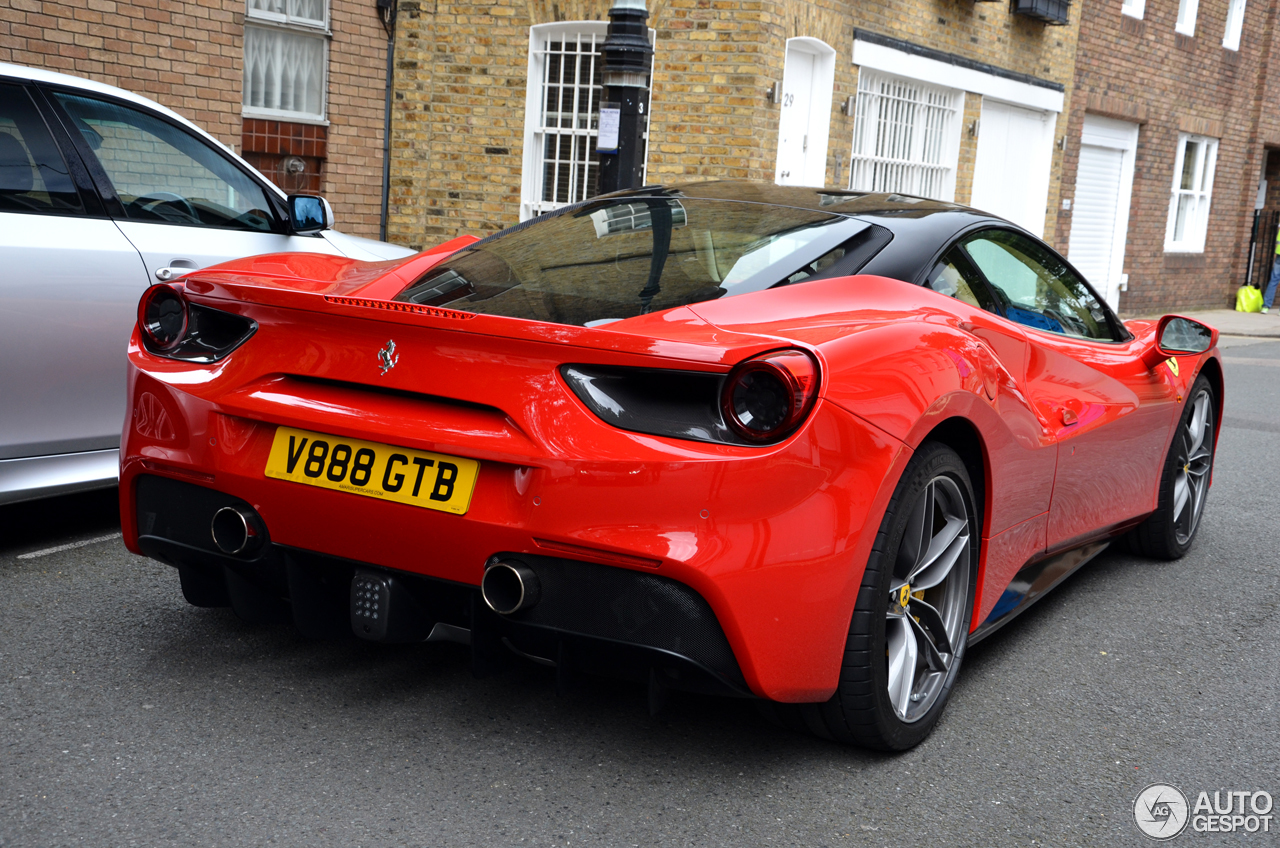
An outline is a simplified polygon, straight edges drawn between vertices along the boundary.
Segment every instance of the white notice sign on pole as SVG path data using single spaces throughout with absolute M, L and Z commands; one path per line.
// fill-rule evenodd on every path
M 618 153 L 619 142 L 620 108 L 602 107 L 600 111 L 597 142 L 597 151 L 604 153 Z

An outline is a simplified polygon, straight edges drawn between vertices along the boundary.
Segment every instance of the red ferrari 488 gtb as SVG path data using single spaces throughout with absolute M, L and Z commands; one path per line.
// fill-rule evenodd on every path
M 651 700 L 673 688 L 759 698 L 791 724 L 865 746 L 902 750 L 925 738 L 942 711 L 966 651 L 1121 536 L 1139 554 L 1175 559 L 1191 546 L 1209 489 L 1224 382 L 1214 330 L 1182 317 L 1122 323 L 1065 259 L 1023 229 L 971 209 L 914 197 L 714 182 L 613 194 L 561 209 L 481 240 L 462 238 L 404 260 L 378 263 L 298 253 L 254 257 L 203 270 L 146 292 L 128 354 L 131 363 L 120 489 L 127 547 L 176 567 L 186 599 L 197 606 L 230 606 L 248 621 L 292 621 L 305 635 L 467 643 L 478 674 L 519 656 L 572 672 L 620 674 L 648 682 Z

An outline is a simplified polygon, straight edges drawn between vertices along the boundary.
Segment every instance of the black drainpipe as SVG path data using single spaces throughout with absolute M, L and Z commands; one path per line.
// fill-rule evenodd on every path
M 394 54 L 396 9 L 395 0 L 376 0 L 378 12 L 387 35 L 384 123 L 383 166 L 380 217 L 380 240 L 387 241 L 387 228 L 390 180 L 391 120 L 392 97 L 394 76 Z

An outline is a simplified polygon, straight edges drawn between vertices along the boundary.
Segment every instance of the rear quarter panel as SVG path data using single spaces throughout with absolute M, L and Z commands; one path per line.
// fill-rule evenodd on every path
M 974 620 L 980 623 L 1025 561 L 1044 551 L 1046 522 L 1057 457 L 1057 444 L 1033 410 L 1025 389 L 1025 344 L 1016 330 L 998 344 L 982 334 L 982 323 L 993 319 L 966 305 L 922 288 L 886 278 L 856 277 L 812 282 L 761 293 L 770 297 L 732 299 L 693 307 L 706 320 L 734 331 L 773 335 L 782 343 L 798 343 L 815 348 L 823 364 L 823 398 L 914 450 L 944 423 L 961 419 L 976 433 L 981 452 L 982 479 L 973 481 L 981 493 L 984 542 Z M 875 482 L 881 490 L 877 502 L 886 505 L 904 467 L 903 463 Z

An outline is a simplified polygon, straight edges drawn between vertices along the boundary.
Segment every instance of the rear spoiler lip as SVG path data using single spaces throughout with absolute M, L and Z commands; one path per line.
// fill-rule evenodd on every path
M 611 329 L 614 325 L 592 328 L 452 310 L 380 299 L 254 286 L 250 299 L 237 280 L 221 273 L 187 282 L 186 293 L 196 302 L 239 305 L 235 311 L 257 320 L 262 330 L 269 332 L 272 324 L 293 323 L 281 310 L 328 318 L 354 319 L 428 330 L 449 331 L 471 335 L 554 344 L 564 348 L 638 355 L 678 363 L 688 363 L 712 370 L 726 370 L 745 358 L 783 347 L 810 347 L 786 338 L 719 329 L 686 307 L 677 307 L 635 327 Z M 299 315 L 297 324 L 308 321 Z
M 360 289 L 361 295 L 367 298 L 389 301 L 414 282 L 430 269 L 453 254 L 481 240 L 477 236 L 465 235 L 456 238 L 418 254 L 396 268 L 394 272 Z
M 390 300 L 432 267 L 458 251 L 478 241 L 475 236 L 463 236 L 405 259 L 368 262 L 335 255 L 300 252 L 261 254 L 214 265 L 186 275 L 181 279 L 189 292 L 219 300 L 270 303 L 272 292 L 294 292 L 348 296 L 358 295 L 376 300 Z
M 388 268 L 374 279 L 343 287 L 341 278 L 331 282 L 278 273 L 252 273 L 252 259 L 196 272 L 182 279 L 187 292 L 194 300 L 244 304 L 246 313 L 258 312 L 258 307 L 375 321 L 389 324 L 548 343 L 579 349 L 641 355 L 673 362 L 683 362 L 725 371 L 743 359 L 783 347 L 812 347 L 788 338 L 718 328 L 688 307 L 673 308 L 654 320 L 630 319 L 631 327 L 582 327 L 399 302 L 391 299 L 433 266 L 479 239 L 465 235 Z M 357 277 L 372 269 L 362 262 L 349 276 Z M 347 259 L 324 257 L 344 264 L 344 272 L 356 267 Z M 269 327 L 272 317 L 263 313 L 254 318 Z M 283 285 L 292 279 L 303 287 Z

